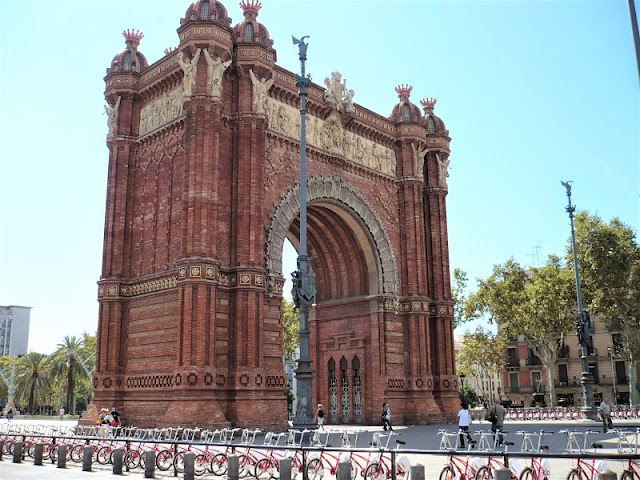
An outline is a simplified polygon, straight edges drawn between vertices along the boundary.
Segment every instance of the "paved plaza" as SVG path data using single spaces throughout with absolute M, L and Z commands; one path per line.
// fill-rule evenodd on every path
M 548 445 L 550 453 L 559 454 L 563 452 L 567 441 L 566 435 L 558 432 L 563 429 L 578 430 L 590 429 L 598 432 L 589 436 L 589 443 L 598 442 L 604 446 L 600 453 L 617 454 L 617 435 L 613 433 L 601 434 L 601 424 L 593 421 L 571 421 L 567 422 L 553 421 L 531 422 L 506 422 L 505 427 L 507 440 L 515 443 L 508 451 L 517 454 L 523 436 L 515 434 L 519 430 L 538 431 L 542 429 L 557 432 L 545 437 L 544 443 Z M 13 464 L 11 456 L 5 455 L 0 463 L 0 480 L 28 480 L 32 479 L 57 480 L 78 480 L 114 478 L 111 467 L 95 464 L 92 472 L 82 472 L 81 465 L 68 462 L 68 469 L 59 469 L 49 461 L 42 466 L 34 466 L 32 459 L 28 459 L 22 464 Z M 393 429 L 406 444 L 402 447 L 407 450 L 437 450 L 440 442 L 439 430 L 444 429 L 453 432 L 458 429 L 454 424 L 443 425 L 397 426 Z M 407 452 L 412 465 L 421 464 L 425 466 L 426 480 L 437 480 L 440 471 L 449 458 L 445 451 L 426 455 Z M 330 444 L 339 445 L 339 435 L 344 429 L 360 431 L 358 447 L 365 447 L 373 432 L 382 432 L 382 428 L 369 426 L 328 426 L 328 431 L 332 432 Z M 552 459 L 550 480 L 564 480 L 572 465 L 572 459 Z M 620 420 L 615 422 L 618 429 L 634 430 L 640 426 L 640 420 Z M 121 475 L 135 479 L 144 479 L 143 470 L 138 469 Z M 489 429 L 489 422 L 477 422 L 472 425 L 471 432 Z M 609 467 L 619 475 L 623 468 L 622 463 L 618 461 L 608 461 Z M 173 471 L 163 472 L 156 470 L 155 478 L 162 479 L 174 478 Z M 52 420 L 45 423 L 61 425 L 74 425 L 73 421 L 56 421 Z M 219 478 L 208 474 L 200 478 L 210 479 Z M 35 423 L 32 421 L 23 421 L 23 423 Z M 180 473 L 177 478 L 183 478 Z

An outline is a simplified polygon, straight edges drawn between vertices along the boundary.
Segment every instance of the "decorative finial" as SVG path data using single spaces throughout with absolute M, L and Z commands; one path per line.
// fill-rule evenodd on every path
M 164 55 L 167 56 L 169 55 L 177 49 L 177 47 L 169 47 L 164 49 Z
M 126 40 L 127 44 L 131 43 L 137 47 L 140 43 L 141 39 L 145 36 L 144 35 L 141 31 L 138 30 L 129 29 L 122 31 L 122 33 Z
M 240 2 L 240 6 L 243 10 L 245 18 L 255 19 L 257 17 L 258 13 L 262 6 L 261 2 L 258 0 L 243 0 Z
M 432 113 L 434 109 L 435 104 L 437 103 L 437 99 L 433 98 L 427 98 L 420 100 L 420 103 L 423 107 L 424 113 L 427 114 Z
M 396 91 L 401 101 L 406 101 L 408 100 L 410 95 L 413 88 L 411 85 L 404 85 L 402 84 L 395 87 L 395 91 Z

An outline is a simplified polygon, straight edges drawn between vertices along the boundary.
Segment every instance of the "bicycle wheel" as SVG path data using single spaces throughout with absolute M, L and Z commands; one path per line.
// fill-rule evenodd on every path
M 51 454 L 54 449 L 53 445 L 50 443 L 44 443 L 43 446 L 43 460 L 47 460 L 51 458 Z
M 158 452 L 156 458 L 156 464 L 157 468 L 163 471 L 169 470 L 173 464 L 173 454 L 169 450 L 165 449 Z
M 132 450 L 127 452 L 124 458 L 124 463 L 126 467 L 130 469 L 134 469 L 140 464 L 140 460 L 141 456 L 139 452 L 135 450 Z
M 364 476 L 365 480 L 385 480 L 386 476 L 384 468 L 381 464 L 375 462 L 368 465 L 365 471 Z
M 210 466 L 210 470 L 214 475 L 218 476 L 222 476 L 226 474 L 228 466 L 227 463 L 227 456 L 222 453 L 218 453 L 211 458 Z
M 70 456 L 71 460 L 77 463 L 81 462 L 83 460 L 84 450 L 84 445 L 75 445 L 70 451 Z
M 537 480 L 536 477 L 535 473 L 531 468 L 527 467 L 525 468 L 524 468 L 520 475 L 519 480 Z
M 401 455 L 396 461 L 396 476 L 397 480 L 408 480 L 410 477 L 410 461 L 406 455 Z
M 567 480 L 581 480 L 581 476 L 579 471 L 576 469 L 572 469 L 567 476 Z
M 97 453 L 97 462 L 103 465 L 109 464 L 111 460 L 112 450 L 113 449 L 109 446 L 105 446 L 101 448 L 100 448 Z
M 307 463 L 306 468 L 306 473 L 309 480 L 319 480 L 323 478 L 324 474 L 324 467 L 321 458 L 314 458 Z
M 272 474 L 275 469 L 271 462 L 269 458 L 263 458 L 257 462 L 255 468 L 254 477 L 258 480 L 267 480 L 272 477 L 276 478 Z
M 173 465 L 176 471 L 180 473 L 184 473 L 184 453 L 186 452 L 178 452 L 174 457 L 173 461 Z
M 194 471 L 195 475 L 200 476 L 206 472 L 210 465 L 208 456 L 204 454 L 197 454 L 194 459 Z
M 439 476 L 439 480 L 451 480 L 455 479 L 455 472 L 451 465 L 447 464 L 448 465 L 445 465 L 441 471 Z
M 493 480 L 494 477 L 492 469 L 489 466 L 485 465 L 481 467 L 480 467 L 476 473 L 475 478 L 475 480 Z
M 621 475 L 620 480 L 634 480 L 633 476 L 633 472 L 632 472 L 629 470 L 624 470 L 622 474 Z
M 247 455 L 242 454 L 238 456 L 239 466 L 239 478 L 245 478 L 248 476 L 252 475 L 255 468 L 255 465 Z

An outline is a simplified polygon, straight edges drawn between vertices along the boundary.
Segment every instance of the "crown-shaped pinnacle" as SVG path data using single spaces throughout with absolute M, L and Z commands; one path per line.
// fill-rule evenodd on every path
M 175 51 L 177 47 L 169 47 L 164 49 L 164 55 L 166 56 L 170 54 Z
M 260 0 L 242 0 L 240 3 L 240 7 L 241 7 L 245 15 L 251 14 L 257 16 L 258 12 L 262 7 Z
M 144 36 L 144 34 L 140 31 L 139 30 L 127 29 L 122 32 L 122 33 L 125 38 L 127 43 L 131 42 L 132 43 L 138 46 L 141 40 Z
M 408 100 L 410 95 L 413 88 L 411 85 L 406 84 L 406 85 L 402 84 L 395 87 L 395 90 L 401 100 Z
M 420 100 L 420 103 L 423 107 L 423 109 L 425 113 L 429 113 L 433 112 L 435 104 L 437 103 L 437 99 L 433 98 L 427 98 Z

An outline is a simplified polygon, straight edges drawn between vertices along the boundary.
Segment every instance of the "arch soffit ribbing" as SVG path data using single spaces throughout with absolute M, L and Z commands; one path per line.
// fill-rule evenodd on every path
M 397 295 L 397 273 L 395 257 L 388 236 L 378 215 L 365 197 L 352 185 L 344 181 L 338 176 L 312 176 L 307 181 L 307 202 L 310 203 L 318 200 L 329 199 L 349 207 L 352 213 L 358 217 L 372 239 L 377 254 L 378 276 L 378 293 Z M 298 183 L 288 188 L 280 197 L 280 201 L 276 204 L 273 214 L 271 214 L 266 237 L 266 265 L 268 277 L 282 276 L 282 255 L 284 243 L 293 221 L 300 213 L 300 184 Z

